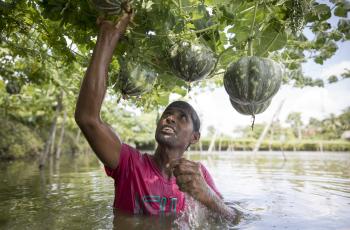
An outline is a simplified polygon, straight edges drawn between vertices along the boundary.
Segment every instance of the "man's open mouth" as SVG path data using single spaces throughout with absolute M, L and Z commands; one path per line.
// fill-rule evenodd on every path
M 164 133 L 169 134 L 174 134 L 175 132 L 174 128 L 169 126 L 165 126 L 160 130 Z

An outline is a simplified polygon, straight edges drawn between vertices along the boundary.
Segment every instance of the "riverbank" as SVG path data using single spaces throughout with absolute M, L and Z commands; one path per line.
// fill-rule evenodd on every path
M 50 129 L 50 125 L 32 126 L 13 119 L 8 119 L 0 118 L 0 160 L 11 160 L 27 158 L 37 158 L 43 152 L 46 143 L 49 137 Z M 299 141 L 295 139 L 282 142 L 277 140 L 271 140 L 267 139 L 261 142 L 259 150 L 264 151 L 333 151 L 350 152 L 350 142 L 343 140 L 310 140 L 306 139 Z M 191 146 L 190 150 L 197 151 L 252 151 L 257 143 L 257 139 L 235 139 L 219 138 L 215 140 L 203 137 L 197 145 Z M 61 147 L 61 152 L 72 155 L 88 151 L 91 151 L 89 146 L 81 134 L 77 127 L 66 127 Z M 141 150 L 149 150 L 155 148 L 155 139 L 147 141 L 138 141 L 127 143 L 134 146 Z M 58 138 L 60 131 L 60 126 L 54 131 L 58 133 L 53 136 L 53 144 L 50 148 L 50 153 L 55 154 L 59 144 Z
M 263 140 L 259 148 L 260 151 L 321 151 L 350 152 L 350 142 L 342 140 L 300 140 L 302 141 L 294 140 L 288 140 L 283 142 L 276 140 Z M 257 143 L 257 139 L 219 139 L 212 141 L 211 139 L 203 138 L 200 142 L 193 146 L 191 146 L 191 150 L 196 151 L 252 151 Z M 155 143 L 153 140 L 148 142 L 136 142 L 135 144 L 138 149 L 154 149 Z

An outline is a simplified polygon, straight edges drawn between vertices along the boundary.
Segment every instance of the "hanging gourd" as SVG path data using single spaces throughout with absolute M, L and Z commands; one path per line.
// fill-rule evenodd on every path
M 192 43 L 185 41 L 181 41 L 173 46 L 170 51 L 171 65 L 173 71 L 176 76 L 184 80 L 189 83 L 195 81 L 208 77 L 213 71 L 215 67 L 216 63 L 216 58 L 214 53 L 207 47 L 201 44 L 197 43 Z
M 255 119 L 255 115 L 263 112 L 267 109 L 270 104 L 272 99 L 270 99 L 264 102 L 260 103 L 238 103 L 233 100 L 230 98 L 231 105 L 233 106 L 236 111 L 244 115 L 251 115 L 253 118 L 252 128 L 253 130 Z
M 229 66 L 224 75 L 224 86 L 231 99 L 237 103 L 245 104 L 248 103 L 262 103 L 272 98 L 278 91 L 282 81 L 283 71 L 281 65 L 275 62 L 270 59 L 253 56 L 248 57 L 244 57 Z
M 10 79 L 12 80 L 8 80 L 8 82 L 6 84 L 6 89 L 7 93 L 12 94 L 10 95 L 15 95 L 20 93 L 21 89 L 22 86 L 18 80 L 16 80 Z
M 158 75 L 149 65 L 131 60 L 126 61 L 124 60 L 119 60 L 120 70 L 117 77 L 117 81 L 114 87 L 116 92 L 121 92 L 123 98 L 130 96 L 139 96 L 152 90 L 153 86 Z
M 253 56 L 244 57 L 234 63 L 230 64 L 224 75 L 224 86 L 226 91 L 229 95 L 232 106 L 239 112 L 243 114 L 252 115 L 253 118 L 252 127 L 253 130 L 255 119 L 255 114 L 261 113 L 266 110 L 270 103 L 273 96 L 276 94 L 280 87 L 282 81 L 283 71 L 281 65 L 270 59 Z

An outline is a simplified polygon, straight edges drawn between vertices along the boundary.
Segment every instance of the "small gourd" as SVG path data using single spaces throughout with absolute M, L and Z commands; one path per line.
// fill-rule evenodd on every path
M 121 92 L 123 97 L 130 96 L 139 96 L 152 90 L 153 86 L 158 75 L 158 73 L 148 65 L 143 63 L 130 60 L 128 61 L 122 60 L 124 61 L 119 61 L 120 66 L 120 70 L 117 77 L 117 81 L 114 87 L 116 92 Z
M 192 82 L 208 77 L 213 71 L 215 67 L 217 58 L 216 58 L 214 53 L 207 47 L 199 43 L 192 43 L 185 41 L 181 41 L 173 46 L 170 51 L 171 66 L 173 71 L 176 76 L 188 82 Z

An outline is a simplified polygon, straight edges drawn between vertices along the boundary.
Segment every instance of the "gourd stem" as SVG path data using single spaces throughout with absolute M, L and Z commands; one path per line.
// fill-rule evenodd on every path
M 252 114 L 252 119 L 253 119 L 251 127 L 253 132 L 253 130 L 255 121 L 255 114 Z
M 117 104 L 119 104 L 119 102 L 120 102 L 122 98 L 122 94 L 121 93 L 117 100 Z
M 229 47 L 220 53 L 217 57 L 217 59 L 215 64 L 212 70 L 208 75 L 209 79 L 210 78 L 212 74 L 214 75 L 213 76 L 217 74 L 213 74 L 215 72 L 216 68 L 219 63 L 220 59 L 224 53 L 232 49 L 232 46 L 231 46 Z
M 220 24 L 216 23 L 218 24 L 215 24 L 203 29 L 191 31 L 185 32 L 187 33 L 177 34 L 155 34 L 151 36 L 160 37 L 179 37 L 185 35 L 196 34 L 206 32 L 212 30 L 218 26 Z M 137 35 L 144 37 L 149 37 L 149 35 L 137 32 L 131 30 L 131 33 Z
M 191 90 L 191 82 L 188 82 L 187 87 L 187 93 L 188 95 Z
M 254 15 L 250 30 L 250 34 L 248 40 L 248 56 L 252 56 L 254 55 L 253 50 L 253 43 L 254 29 L 256 18 L 257 10 L 258 6 L 258 2 L 259 1 L 255 2 L 254 11 Z

